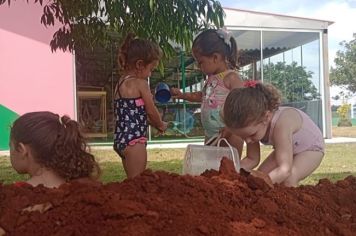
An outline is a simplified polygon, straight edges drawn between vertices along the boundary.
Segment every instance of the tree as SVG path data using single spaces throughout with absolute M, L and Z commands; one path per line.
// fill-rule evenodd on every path
M 330 79 L 332 85 L 344 86 L 350 91 L 354 93 L 356 92 L 356 34 L 353 35 L 354 38 L 350 42 L 343 41 L 339 44 L 345 49 L 337 51 L 336 56 L 334 60 L 335 66 L 331 68 Z
M 308 100 L 319 99 L 320 95 L 311 80 L 313 72 L 309 71 L 306 71 L 306 67 L 298 66 L 296 62 L 287 65 L 285 62 L 279 62 L 275 64 L 271 63 L 264 65 L 264 81 L 268 82 L 272 84 L 278 88 L 282 93 L 285 102 L 290 102 Z
M 34 2 L 43 6 L 43 14 L 40 22 L 46 26 L 53 26 L 57 21 L 62 25 L 54 35 L 50 43 L 52 50 L 68 50 L 70 51 L 82 48 L 93 48 L 98 44 L 102 46 L 107 44 L 108 40 L 112 38 L 113 34 L 119 38 L 125 35 L 130 31 L 136 33 L 138 36 L 153 39 L 158 41 L 164 52 L 168 56 L 172 55 L 175 51 L 171 44 L 173 42 L 186 48 L 190 48 L 194 34 L 204 27 L 208 27 L 212 24 L 218 27 L 223 26 L 223 22 L 224 12 L 219 2 L 214 0 L 74 0 L 50 0 L 46 1 L 40 0 L 34 0 Z M 6 3 L 11 4 L 11 0 L 0 0 L 0 5 Z

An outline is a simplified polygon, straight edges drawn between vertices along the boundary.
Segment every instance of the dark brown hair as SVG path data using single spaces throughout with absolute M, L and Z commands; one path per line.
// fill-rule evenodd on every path
M 227 127 L 232 128 L 243 128 L 251 124 L 251 123 L 261 121 L 263 117 L 267 111 L 272 111 L 277 110 L 281 102 L 281 97 L 280 93 L 273 85 L 267 84 L 257 83 L 254 87 L 236 88 L 231 91 L 228 95 L 224 104 L 223 115 L 223 120 Z
M 62 178 L 69 180 L 85 177 L 98 178 L 100 174 L 100 169 L 92 154 L 88 152 L 86 143 L 79 129 L 79 124 L 75 121 L 66 116 L 61 117 L 51 112 L 42 111 L 44 112 L 33 112 L 27 113 L 19 117 L 13 124 L 10 135 L 10 139 L 16 149 L 19 143 L 29 145 L 36 161 L 46 167 L 52 170 Z
M 230 46 L 225 42 L 223 37 L 219 35 L 217 29 L 207 29 L 199 34 L 194 40 L 193 43 L 192 48 L 200 54 L 204 56 L 212 56 L 213 53 L 217 53 L 224 57 L 228 61 L 230 69 L 238 69 L 238 63 L 237 65 L 238 56 L 238 52 L 237 45 L 235 39 L 231 36 L 229 40 Z
M 155 43 L 151 41 L 144 39 L 135 38 L 135 36 L 133 33 L 129 33 L 122 44 L 119 50 L 118 56 L 118 60 L 120 68 L 125 70 L 134 67 L 136 62 L 139 60 L 143 60 L 144 64 L 146 65 L 156 60 L 160 60 L 162 56 L 162 52 L 159 46 Z

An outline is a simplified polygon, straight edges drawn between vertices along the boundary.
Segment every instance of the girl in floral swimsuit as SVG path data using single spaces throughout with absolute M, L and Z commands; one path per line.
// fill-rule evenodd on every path
M 235 39 L 226 31 L 222 29 L 208 29 L 199 34 L 194 40 L 192 49 L 193 55 L 199 67 L 203 74 L 208 76 L 202 91 L 190 93 L 182 93 L 178 88 L 171 88 L 172 95 L 179 99 L 184 99 L 193 102 L 201 102 L 201 119 L 205 134 L 205 142 L 218 135 L 227 139 L 232 146 L 236 147 L 241 157 L 243 142 L 241 138 L 234 135 L 226 129 L 220 114 L 227 96 L 230 91 L 234 88 L 242 87 L 243 84 L 239 77 L 238 73 L 233 69 L 237 69 L 237 47 Z

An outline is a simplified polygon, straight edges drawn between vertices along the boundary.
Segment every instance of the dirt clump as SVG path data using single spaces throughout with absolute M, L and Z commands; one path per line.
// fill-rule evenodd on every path
M 0 234 L 3 230 L 6 235 L 108 235 L 353 235 L 356 230 L 356 177 L 350 176 L 334 184 L 325 178 L 315 186 L 303 186 L 296 188 L 289 188 L 277 185 L 272 188 L 262 180 L 243 171 L 239 175 L 233 170 L 233 163 L 224 159 L 220 171 L 207 171 L 200 176 L 178 175 L 161 171 L 153 172 L 148 170 L 134 179 L 102 185 L 78 182 L 63 185 L 57 189 L 50 189 L 40 186 L 34 188 L 30 186 L 0 185 Z

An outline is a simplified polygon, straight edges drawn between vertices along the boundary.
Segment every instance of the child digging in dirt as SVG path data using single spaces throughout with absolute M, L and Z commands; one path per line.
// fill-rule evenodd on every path
M 33 186 L 42 185 L 50 188 L 57 187 L 66 182 L 71 180 L 88 178 L 97 179 L 100 174 L 100 169 L 92 154 L 88 152 L 85 141 L 79 129 L 79 124 L 67 116 L 60 116 L 51 112 L 42 111 L 44 112 L 33 112 L 27 113 L 19 117 L 13 124 L 10 135 L 10 159 L 13 167 L 19 174 L 27 174 L 31 177 L 25 182 Z
M 124 169 L 128 178 L 132 178 L 140 174 L 146 169 L 147 161 L 147 150 L 146 152 L 148 122 L 162 133 L 167 129 L 167 123 L 163 122 L 155 105 L 153 99 L 147 79 L 151 74 L 152 70 L 157 67 L 162 53 L 158 45 L 148 40 L 136 38 L 133 34 L 129 34 L 122 45 L 119 52 L 119 65 L 123 70 L 123 74 L 116 86 L 114 96 L 115 96 L 114 105 L 116 120 L 116 124 L 114 134 L 114 149 L 122 159 Z
M 297 186 L 299 181 L 310 175 L 320 164 L 324 155 L 324 142 L 322 134 L 320 130 L 308 116 L 302 111 L 292 107 L 280 107 L 280 103 L 281 99 L 279 91 L 271 85 L 264 84 L 254 81 L 247 81 L 244 88 L 233 89 L 227 97 L 223 112 L 223 120 L 231 132 L 243 138 L 247 144 L 247 156 L 241 160 L 241 167 L 248 170 L 255 168 L 260 163 L 260 146 L 259 142 L 273 146 L 274 150 L 269 154 L 267 158 L 258 168 L 258 170 L 268 174 L 273 183 L 282 183 L 287 186 Z

